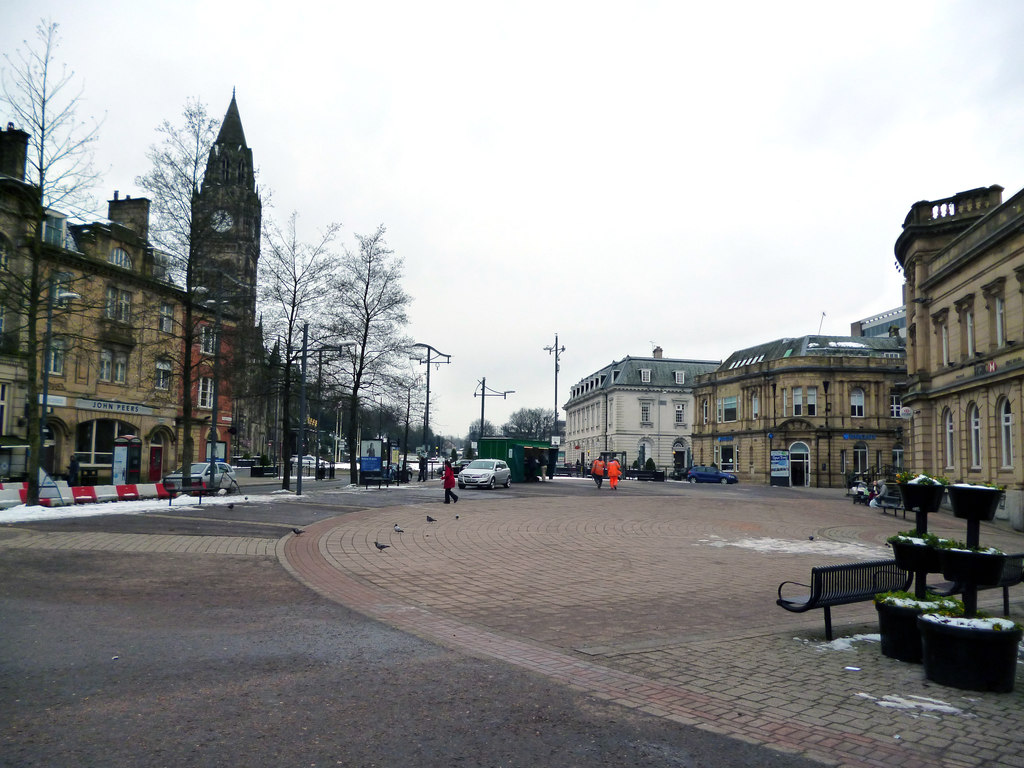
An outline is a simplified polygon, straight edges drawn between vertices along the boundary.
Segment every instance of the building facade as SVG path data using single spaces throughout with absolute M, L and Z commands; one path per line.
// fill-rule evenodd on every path
M 952 481 L 991 482 L 1006 486 L 1005 508 L 997 514 L 1008 516 L 1017 530 L 1024 530 L 1024 468 L 1019 454 L 1023 439 L 1020 413 L 1024 402 L 1024 189 L 1003 203 L 1001 186 L 966 191 L 942 200 L 915 202 L 907 216 L 894 250 L 905 277 L 909 387 L 904 401 L 912 410 L 909 466 L 915 470 L 944 475 Z
M 904 342 L 897 336 L 873 337 L 806 336 L 794 339 L 782 339 L 735 352 L 715 371 L 699 378 L 693 390 L 696 402 L 693 431 L 693 464 L 716 466 L 746 482 L 792 486 L 845 487 L 851 476 L 869 477 L 890 474 L 903 464 L 905 421 L 902 417 L 902 396 L 906 375 Z
M 625 467 L 632 466 L 635 460 L 641 467 L 651 458 L 660 470 L 689 466 L 691 453 L 691 427 L 693 420 L 693 383 L 697 376 L 718 368 L 719 362 L 664 358 L 660 347 L 655 349 L 652 357 L 628 357 L 612 363 L 581 380 L 571 388 L 570 397 L 564 406 L 566 414 L 565 461 L 573 465 L 578 461 L 587 466 L 603 452 L 625 454 Z

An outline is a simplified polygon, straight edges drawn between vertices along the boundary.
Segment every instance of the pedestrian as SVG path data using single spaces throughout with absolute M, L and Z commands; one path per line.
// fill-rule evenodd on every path
M 445 492 L 445 498 L 444 503 L 447 504 L 452 502 L 457 503 L 458 497 L 453 490 L 456 484 L 456 479 L 450 461 L 446 460 L 444 463 L 443 478 L 443 485 Z
M 426 481 L 427 469 L 427 459 L 425 455 L 419 455 L 419 474 L 418 481 L 422 482 Z
M 579 457 L 576 462 L 576 468 L 575 473 L 577 477 L 582 477 L 582 461 Z
M 612 457 L 607 464 L 607 472 L 611 489 L 616 491 L 621 473 L 621 468 L 617 458 Z
M 599 457 L 592 462 L 591 471 L 592 477 L 598 489 L 601 488 L 605 472 L 605 466 L 603 460 Z
M 869 501 L 869 506 L 874 507 L 881 507 L 884 500 L 884 497 L 887 493 L 887 487 L 884 480 L 876 481 L 874 493 L 872 497 Z
M 68 475 L 68 486 L 78 486 L 79 470 L 80 466 L 77 454 L 72 454 L 69 464 Z

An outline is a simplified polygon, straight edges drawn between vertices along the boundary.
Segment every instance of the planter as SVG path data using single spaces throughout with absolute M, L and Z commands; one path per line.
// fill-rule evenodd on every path
M 938 549 L 942 573 L 945 579 L 970 585 L 981 586 L 995 586 L 1001 579 L 1006 556 L 1002 553 L 989 553 L 955 549 Z
M 917 618 L 922 644 L 922 658 L 926 679 L 955 688 L 978 691 L 1011 692 L 1014 688 L 1017 664 L 1018 647 L 1022 636 L 1022 630 L 1003 620 L 988 620 L 985 624 L 1008 627 L 1004 629 L 992 629 L 967 620 L 945 619 L 926 614 Z
M 976 486 L 953 485 L 948 487 L 951 506 L 955 517 L 970 520 L 990 521 L 994 519 L 995 514 L 1003 495 L 1003 491 L 999 489 Z
M 898 485 L 905 509 L 917 510 L 927 514 L 936 512 L 941 505 L 946 486 L 936 484 L 904 483 Z
M 885 603 L 874 603 L 878 614 L 882 654 L 890 658 L 912 663 L 922 663 L 922 649 L 921 634 L 917 624 L 917 619 L 923 612 L 921 608 L 896 606 Z
M 916 543 L 895 541 L 890 542 L 898 568 L 915 573 L 937 573 L 941 571 L 941 566 L 939 556 L 939 551 L 935 548 L 923 543 Z

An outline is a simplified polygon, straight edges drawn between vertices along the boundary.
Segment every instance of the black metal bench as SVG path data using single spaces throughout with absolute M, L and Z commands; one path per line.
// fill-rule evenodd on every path
M 787 610 L 794 612 L 803 612 L 819 608 L 824 610 L 825 627 L 827 640 L 833 640 L 830 607 L 872 600 L 877 593 L 908 590 L 913 580 L 913 573 L 897 568 L 895 559 L 886 559 L 817 567 L 812 568 L 810 585 L 787 581 L 779 585 L 777 604 Z M 808 593 L 790 597 L 783 597 L 783 588 L 788 585 L 804 587 Z
M 624 478 L 630 480 L 663 482 L 665 479 L 665 472 L 658 470 L 649 470 L 627 469 L 624 473 Z
M 897 490 L 895 493 L 890 492 L 883 496 L 877 498 L 878 502 L 877 507 L 881 509 L 883 514 L 888 510 L 892 510 L 895 517 L 898 512 L 902 512 L 904 520 L 906 517 L 906 509 L 903 504 L 902 496 Z

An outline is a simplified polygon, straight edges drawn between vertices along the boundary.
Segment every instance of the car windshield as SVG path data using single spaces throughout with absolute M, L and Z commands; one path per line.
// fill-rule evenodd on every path
M 465 468 L 470 469 L 494 469 L 495 462 L 492 460 L 474 460 Z
M 191 474 L 201 474 L 205 472 L 209 466 L 209 463 L 204 462 L 200 463 L 193 463 L 191 466 Z

